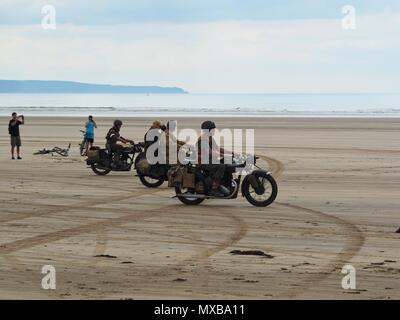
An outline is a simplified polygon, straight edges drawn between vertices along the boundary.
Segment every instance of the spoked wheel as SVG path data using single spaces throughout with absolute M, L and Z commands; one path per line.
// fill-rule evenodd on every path
M 178 199 L 183 203 L 187 205 L 197 205 L 201 203 L 205 200 L 204 198 L 200 198 L 190 197 L 189 195 L 187 196 L 178 196 Z M 183 194 L 191 192 L 188 190 L 190 189 L 179 188 L 181 187 L 175 187 L 175 190 L 176 194 Z
M 103 167 L 96 163 L 97 164 L 93 164 L 92 163 L 91 168 L 95 174 L 100 175 L 107 175 L 111 170 L 111 169 L 104 167 Z
M 260 207 L 265 207 L 273 203 L 277 196 L 278 190 L 277 184 L 274 178 L 268 174 L 264 174 L 266 175 L 256 177 L 263 187 L 264 191 L 262 194 L 258 194 L 261 192 L 257 192 L 250 183 L 250 182 L 247 178 L 243 183 L 243 193 L 246 198 L 248 202 L 255 206 Z
M 53 152 L 58 154 L 64 157 L 67 157 L 68 155 L 68 151 L 67 149 L 63 149 L 56 147 L 53 150 Z
M 79 145 L 80 147 L 80 154 L 81 156 L 85 156 L 86 154 L 86 147 L 88 142 L 86 141 L 81 141 L 83 142 Z
M 143 185 L 144 185 L 149 188 L 156 188 L 160 186 L 164 183 L 164 179 L 156 179 L 149 176 L 143 175 L 138 173 L 139 178 Z

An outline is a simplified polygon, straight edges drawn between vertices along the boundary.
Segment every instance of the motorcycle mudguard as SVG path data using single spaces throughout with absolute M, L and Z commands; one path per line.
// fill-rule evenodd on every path
M 257 178 L 261 177 L 265 177 L 271 174 L 270 172 L 263 170 L 255 170 L 250 174 L 245 177 L 243 181 L 241 191 L 242 189 L 242 196 L 243 194 L 243 187 L 246 180 L 246 182 L 248 181 L 250 185 L 254 188 L 257 194 L 263 194 L 264 192 L 265 191 L 263 186 L 262 186 Z
M 141 160 L 145 158 L 145 153 L 143 152 L 139 154 L 138 155 L 135 159 L 134 164 L 134 168 L 137 169 L 137 165 L 139 162 Z

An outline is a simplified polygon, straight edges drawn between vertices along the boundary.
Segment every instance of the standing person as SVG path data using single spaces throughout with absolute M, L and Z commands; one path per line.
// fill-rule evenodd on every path
M 11 159 L 15 161 L 14 152 L 16 146 L 17 148 L 17 158 L 18 160 L 22 159 L 20 155 L 21 140 L 19 126 L 24 124 L 24 117 L 23 115 L 17 116 L 17 113 L 13 112 L 12 114 L 12 118 L 9 122 L 9 126 L 8 128 L 10 136 L 11 148 Z
M 93 117 L 91 114 L 88 118 L 88 120 L 85 125 L 86 131 L 85 135 L 86 139 L 86 155 L 88 151 L 93 145 L 94 141 L 94 135 L 95 127 L 97 130 L 97 125 L 95 121 L 94 122 Z

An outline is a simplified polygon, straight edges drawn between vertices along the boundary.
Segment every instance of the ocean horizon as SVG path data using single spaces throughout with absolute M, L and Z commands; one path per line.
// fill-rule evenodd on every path
M 400 117 L 400 94 L 392 93 L 364 93 L 284 94 L 277 93 L 259 94 L 128 94 L 31 94 L 17 94 L 1 93 L 0 98 L 0 116 L 9 116 L 13 111 L 28 116 L 86 116 L 90 114 L 96 117 L 111 117 L 115 116 L 136 117 L 202 117 L 206 115 L 216 117 L 341 117 Z

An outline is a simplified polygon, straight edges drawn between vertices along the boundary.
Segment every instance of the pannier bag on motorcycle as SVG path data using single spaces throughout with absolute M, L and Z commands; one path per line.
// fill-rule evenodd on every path
M 194 188 L 195 186 L 195 177 L 194 173 L 189 172 L 187 168 L 180 166 L 175 166 L 171 168 L 170 168 L 168 172 L 168 186 L 171 187 Z
M 178 166 L 172 166 L 168 171 L 168 187 L 176 187 L 181 186 L 183 177 L 181 168 Z
M 99 161 L 100 159 L 100 148 L 98 147 L 92 147 L 87 153 L 87 162 L 88 164 L 93 163 L 95 163 Z

